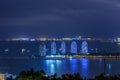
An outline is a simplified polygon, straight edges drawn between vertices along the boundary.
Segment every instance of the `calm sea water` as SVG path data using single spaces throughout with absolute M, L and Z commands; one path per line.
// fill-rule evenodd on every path
M 39 48 L 40 44 L 46 44 L 48 51 L 49 54 L 50 52 L 50 50 L 51 42 L 12 42 L 0 41 L 0 72 L 2 73 L 8 72 L 14 74 L 19 74 L 21 71 L 26 70 L 33 68 L 36 70 L 40 70 L 43 69 L 46 73 L 47 75 L 51 75 L 57 72 L 58 76 L 61 76 L 61 74 L 70 73 L 80 73 L 82 77 L 92 77 L 101 73 L 103 73 L 104 63 L 103 59 L 88 59 L 84 58 L 78 59 L 74 59 L 54 60 L 50 60 L 32 59 L 5 59 L 8 57 L 16 57 L 21 56 L 19 57 L 29 56 L 33 54 L 38 54 L 39 52 Z M 105 53 L 111 53 L 120 52 L 120 45 L 119 43 L 99 42 L 88 42 L 89 52 L 94 54 L 96 47 L 99 55 L 100 52 Z M 111 74 L 120 74 L 120 59 L 108 59 L 106 60 L 107 62 L 106 69 L 106 73 Z M 67 41 L 69 42 L 65 42 L 66 44 L 67 53 L 70 53 L 70 47 L 71 41 Z M 81 49 L 81 45 L 82 41 L 76 41 L 77 43 L 78 49 L 78 53 L 79 53 Z M 57 46 L 58 51 L 59 50 L 61 42 L 56 42 Z M 22 50 L 24 47 L 25 51 L 23 54 L 21 50 Z
M 41 69 L 45 71 L 47 75 L 51 75 L 55 73 L 57 73 L 59 77 L 60 76 L 63 74 L 68 73 L 80 73 L 82 77 L 86 77 L 88 78 L 93 77 L 98 74 L 103 73 L 104 69 L 103 70 L 104 66 L 104 62 L 103 59 L 92 59 L 83 58 L 79 59 L 72 59 L 56 60 L 47 60 L 33 59 L 35 60 L 31 59 L 4 59 L 0 60 L 0 72 L 8 72 L 13 74 L 17 74 L 24 70 L 28 70 L 32 68 L 34 68 L 36 70 L 41 70 Z M 107 62 L 106 69 L 106 73 L 109 74 L 120 74 L 120 59 L 107 59 L 106 62 Z

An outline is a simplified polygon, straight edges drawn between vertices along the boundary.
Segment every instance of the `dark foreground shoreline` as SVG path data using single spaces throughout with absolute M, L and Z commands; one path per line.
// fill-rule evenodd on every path
M 84 78 L 86 77 L 83 78 L 79 73 L 69 74 L 62 74 L 61 78 L 60 76 L 59 78 L 56 73 L 53 75 L 47 76 L 45 72 L 42 70 L 38 71 L 34 71 L 33 67 L 32 69 L 27 71 L 23 71 L 17 76 L 13 78 L 13 76 L 10 76 L 5 79 L 6 80 L 120 80 L 120 74 L 116 75 L 102 74 L 96 76 L 95 74 L 95 77 L 91 78 Z

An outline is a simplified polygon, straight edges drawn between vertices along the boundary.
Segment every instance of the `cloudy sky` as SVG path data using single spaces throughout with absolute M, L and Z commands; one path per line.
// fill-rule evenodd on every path
M 55 37 L 76 36 L 79 35 L 85 36 L 102 37 L 113 37 L 120 36 L 120 0 L 0 0 L 0 37 L 6 37 L 4 38 L 11 37 L 21 37 L 25 36 L 30 37 L 46 36 Z

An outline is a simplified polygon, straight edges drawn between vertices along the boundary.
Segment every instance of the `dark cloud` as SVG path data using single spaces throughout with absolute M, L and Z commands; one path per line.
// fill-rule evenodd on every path
M 50 36 L 57 36 L 55 37 L 62 36 L 72 36 L 76 35 L 104 37 L 108 37 L 119 36 L 120 32 L 119 33 L 120 25 L 120 1 L 118 0 L 43 0 L 45 1 L 39 0 L 34 0 L 36 1 L 30 0 L 1 0 L 0 3 L 0 36 L 3 37 L 10 37 L 15 36 L 22 35 L 37 36 L 43 35 Z

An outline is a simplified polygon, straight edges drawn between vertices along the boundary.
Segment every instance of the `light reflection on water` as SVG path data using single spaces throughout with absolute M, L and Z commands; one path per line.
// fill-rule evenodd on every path
M 80 59 L 71 59 L 55 60 L 42 60 L 38 59 L 32 60 L 33 59 L 27 60 L 29 59 L 25 60 L 27 59 L 19 60 L 2 60 L 1 59 L 0 64 L 1 62 L 0 67 L 7 67 L 7 69 L 0 68 L 0 72 L 7 72 L 15 74 L 17 74 L 24 70 L 28 70 L 32 68 L 36 69 L 34 70 L 39 70 L 43 69 L 47 75 L 52 75 L 56 73 L 57 73 L 57 76 L 61 76 L 63 74 L 69 73 L 71 74 L 78 73 L 83 77 L 95 77 L 93 76 L 98 75 L 102 73 L 103 71 L 103 63 L 104 63 L 102 59 L 92 59 L 82 58 Z M 120 72 L 119 68 L 120 66 L 120 59 L 109 59 L 105 61 L 107 62 L 106 69 L 106 73 L 109 74 L 119 74 Z
M 75 59 L 70 59 L 70 68 L 72 72 L 73 73 L 77 73 L 77 69 L 78 65 L 77 64 L 77 60 Z
M 111 70 L 112 66 L 111 64 L 107 64 L 108 72 L 108 74 L 111 74 Z
M 85 77 L 87 77 L 89 74 L 89 70 L 88 72 L 89 68 L 88 70 L 89 66 L 88 59 L 81 59 L 81 68 L 82 72 L 81 75 Z
M 103 60 L 101 59 L 96 59 L 96 62 L 94 59 L 93 62 L 89 62 L 92 60 L 86 58 L 82 58 L 80 59 L 74 59 L 60 60 L 45 60 L 47 69 L 46 72 L 49 74 L 47 75 L 52 75 L 56 73 L 59 75 L 57 76 L 61 76 L 58 74 L 72 73 L 72 74 L 77 73 L 81 73 L 79 74 L 83 77 L 87 77 L 91 75 L 91 74 L 95 74 L 96 75 L 99 71 L 100 73 L 99 74 L 103 72 Z M 106 67 L 107 71 L 107 74 L 111 74 L 111 71 L 112 65 L 108 63 Z M 91 70 L 91 66 L 95 66 L 97 67 L 93 67 Z M 90 64 L 91 63 L 93 64 Z
M 46 69 L 47 73 L 49 73 L 49 75 L 52 75 L 56 73 L 64 73 L 64 74 L 68 72 L 69 74 L 69 72 L 73 74 L 76 73 L 80 73 L 81 71 L 81 75 L 84 77 L 87 77 L 89 74 L 89 64 L 88 59 L 81 59 L 79 60 L 75 59 L 71 59 L 66 61 L 58 60 L 46 60 L 47 71 Z
M 82 59 L 78 59 L 80 60 L 74 59 L 70 60 L 70 71 L 73 73 L 82 73 L 80 74 L 84 77 L 87 77 L 89 74 L 89 64 L 88 59 L 84 58 Z
M 49 75 L 52 75 L 58 72 L 59 72 L 60 69 L 59 69 L 61 66 L 61 60 L 46 60 L 47 70 L 48 73 L 49 71 Z M 56 72 L 56 70 L 57 70 L 57 71 Z

